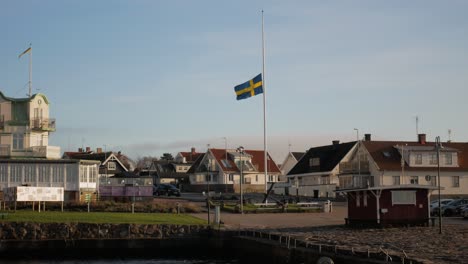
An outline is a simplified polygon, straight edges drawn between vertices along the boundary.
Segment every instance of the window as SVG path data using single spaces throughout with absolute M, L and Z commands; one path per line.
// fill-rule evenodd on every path
M 419 184 L 419 177 L 417 176 L 411 176 L 410 179 L 410 184 L 417 184 L 415 185 Z
M 445 156 L 445 164 L 448 165 L 452 165 L 452 153 L 446 153 Z
M 61 166 L 57 165 L 57 166 L 52 167 L 52 181 L 55 183 L 63 182 L 62 178 L 63 176 L 63 168 Z
M 11 182 L 17 182 L 15 183 L 21 182 L 21 167 L 18 165 L 11 165 L 10 170 L 11 170 L 10 173 L 11 176 L 10 179 Z
M 116 163 L 114 162 L 108 162 L 107 164 L 107 168 L 110 170 L 116 170 Z
M 319 166 L 320 164 L 320 158 L 310 158 L 309 161 L 309 166 Z
M 228 180 L 231 181 L 235 180 L 234 179 L 234 175 L 233 174 L 229 174 L 228 176 Z
M 364 191 L 363 194 L 363 206 L 366 207 L 367 207 L 367 191 Z
M 74 169 L 76 165 L 67 164 L 66 167 L 66 173 L 67 183 L 71 183 L 76 182 L 77 179 L 76 170 Z
M 17 134 L 13 134 L 13 150 L 22 150 L 24 147 L 23 142 L 24 144 L 24 136 L 25 135 L 16 133 Z
M 431 154 L 430 157 L 430 164 L 433 165 L 437 165 L 437 154 Z
M 459 176 L 452 176 L 452 187 L 460 187 L 459 180 Z
M 80 182 L 87 182 L 87 167 L 85 166 L 80 166 L 79 175 Z
M 0 165 L 0 182 L 6 182 L 9 180 L 7 179 L 8 173 L 8 164 L 4 164 Z
M 39 182 L 45 183 L 50 182 L 49 169 L 48 171 L 49 167 L 45 165 L 39 167 Z
M 274 182 L 275 180 L 275 179 L 274 175 L 268 175 L 268 179 L 269 177 L 268 181 L 270 182 Z
M 356 207 L 360 207 L 360 192 L 356 192 Z
M 25 166 L 25 169 L 24 182 L 29 183 L 35 182 L 35 170 L 34 166 L 30 165 L 31 166 Z
M 430 176 L 430 185 L 435 186 L 437 185 L 437 181 L 436 178 L 437 180 L 436 176 Z
M 255 181 L 258 182 L 258 175 L 255 175 Z
M 221 160 L 224 167 L 227 168 L 231 168 L 231 165 L 228 160 L 224 159 L 222 160 Z
M 321 181 L 320 184 L 330 184 L 330 177 L 328 176 L 321 176 L 320 181 Z
M 400 185 L 400 176 L 394 176 L 392 177 L 393 179 L 393 185 Z
M 422 154 L 416 154 L 415 157 L 415 164 L 420 165 L 422 165 Z
M 391 191 L 392 195 L 392 205 L 399 204 L 404 204 L 415 205 L 416 203 L 416 191 Z

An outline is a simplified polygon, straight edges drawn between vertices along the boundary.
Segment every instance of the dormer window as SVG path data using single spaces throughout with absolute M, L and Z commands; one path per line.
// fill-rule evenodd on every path
M 415 164 L 418 165 L 422 165 L 422 154 L 416 154 L 415 157 Z
M 437 154 L 431 154 L 430 156 L 430 160 L 429 160 L 431 165 L 435 165 L 439 164 L 437 162 Z
M 320 158 L 310 158 L 309 161 L 309 165 L 310 167 L 315 166 L 319 166 L 320 164 Z
M 446 153 L 445 156 L 445 164 L 448 165 L 452 165 L 453 161 L 452 160 L 452 153 Z

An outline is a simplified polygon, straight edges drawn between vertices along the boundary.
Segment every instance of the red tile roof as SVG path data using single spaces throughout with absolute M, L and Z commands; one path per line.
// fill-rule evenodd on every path
M 186 160 L 186 162 L 195 162 L 197 159 L 199 157 L 205 153 L 193 152 L 179 152 Z
M 403 146 L 418 146 L 435 147 L 435 142 L 426 142 L 426 144 L 421 144 L 417 142 L 399 141 L 362 141 L 363 144 L 370 154 L 372 158 L 377 164 L 380 170 L 401 170 L 401 156 L 398 150 L 394 146 L 398 145 Z M 442 143 L 443 147 L 454 149 L 458 151 L 458 163 L 459 167 L 445 167 L 441 166 L 441 171 L 468 171 L 468 143 L 462 142 L 453 142 L 451 143 Z M 435 166 L 427 167 L 411 167 L 405 164 L 405 170 L 410 171 L 418 171 L 433 170 Z M 383 152 L 388 152 L 389 155 L 385 156 Z M 441 152 L 445 151 L 441 148 Z
M 221 160 L 226 160 L 226 149 L 209 149 L 214 156 L 217 160 L 218 164 L 222 167 L 223 171 L 228 172 L 232 171 L 237 173 L 239 170 L 235 164 L 230 158 L 228 153 L 228 161 L 232 168 L 226 168 Z M 264 150 L 244 150 L 245 153 L 252 156 L 252 163 L 258 170 L 258 172 L 265 172 L 264 159 Z M 268 153 L 268 165 L 267 163 L 268 168 L 267 172 L 276 173 L 281 173 L 280 169 Z

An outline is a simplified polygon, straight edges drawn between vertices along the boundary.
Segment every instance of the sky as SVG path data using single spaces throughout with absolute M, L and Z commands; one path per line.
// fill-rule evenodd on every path
M 204 153 L 209 143 L 211 148 L 230 148 L 263 149 L 263 96 L 259 95 L 245 100 L 236 101 L 234 86 L 249 80 L 262 71 L 262 27 L 261 10 L 264 10 L 267 149 L 278 163 L 282 163 L 288 151 L 305 151 L 312 147 L 331 144 L 331 140 L 352 141 L 368 132 L 374 140 L 417 140 L 416 132 L 425 133 L 430 142 L 438 135 L 444 141 L 449 139 L 449 128 L 452 141 L 468 141 L 468 125 L 466 121 L 468 90 L 468 1 L 397 0 L 393 1 L 207 1 L 155 1 L 105 1 L 0 0 L 0 89 L 7 97 L 26 98 L 28 91 L 28 55 L 18 59 L 18 55 L 32 44 L 33 52 L 32 93 L 44 93 L 50 101 L 50 116 L 56 119 L 56 131 L 50 136 L 49 145 L 60 146 L 63 151 L 75 151 L 80 147 L 101 148 L 125 153 L 134 159 L 196 149 Z

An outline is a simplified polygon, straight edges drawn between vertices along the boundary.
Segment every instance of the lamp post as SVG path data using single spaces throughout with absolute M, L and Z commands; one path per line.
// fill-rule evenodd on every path
M 210 144 L 207 144 L 207 175 L 206 179 L 207 183 L 207 200 L 208 218 L 208 225 L 210 225 L 211 221 L 210 203 L 210 182 L 211 178 L 210 173 L 210 161 L 208 155 L 210 147 Z
M 242 215 L 243 213 L 243 191 L 242 187 L 243 181 L 243 161 L 244 149 L 241 145 L 240 147 L 238 147 L 236 151 L 240 154 L 240 211 Z
M 437 151 L 438 177 L 438 198 L 439 218 L 439 234 L 442 234 L 442 220 L 441 195 L 441 191 L 440 172 L 440 150 L 442 147 L 440 140 L 440 136 L 437 136 L 435 140 L 435 146 Z

